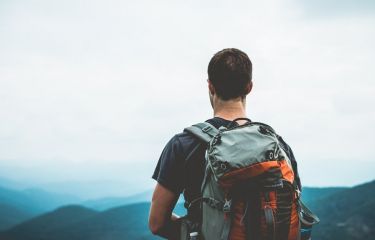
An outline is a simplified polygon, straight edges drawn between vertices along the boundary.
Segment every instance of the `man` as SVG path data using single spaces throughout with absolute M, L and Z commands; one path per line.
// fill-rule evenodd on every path
M 183 192 L 186 202 L 190 202 L 195 199 L 198 199 L 201 195 L 201 187 L 204 175 L 205 167 L 205 158 L 204 158 L 206 147 L 200 140 L 187 132 L 183 132 L 174 136 L 166 145 L 160 157 L 153 176 L 157 183 L 153 194 L 149 220 L 149 226 L 152 233 L 169 239 L 178 239 L 180 226 L 178 217 L 172 213 L 180 194 Z M 252 77 L 252 63 L 246 54 L 238 49 L 231 48 L 225 49 L 215 54 L 209 63 L 208 68 L 208 87 L 210 100 L 213 110 L 214 117 L 206 121 L 217 128 L 228 125 L 234 119 L 247 117 L 246 110 L 246 97 L 251 91 L 253 86 Z M 281 138 L 279 138 L 291 160 L 296 177 L 296 181 L 300 189 L 300 182 L 297 171 L 297 165 L 290 147 Z M 201 217 L 201 212 L 198 204 L 197 206 L 188 210 L 188 217 L 198 222 Z

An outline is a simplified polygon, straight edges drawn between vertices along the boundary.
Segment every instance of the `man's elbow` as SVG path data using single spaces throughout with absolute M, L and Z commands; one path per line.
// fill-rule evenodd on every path
M 150 218 L 149 223 L 149 228 L 152 233 L 152 234 L 157 235 L 159 235 L 162 228 L 162 225 L 157 223 L 158 222 L 152 221 Z

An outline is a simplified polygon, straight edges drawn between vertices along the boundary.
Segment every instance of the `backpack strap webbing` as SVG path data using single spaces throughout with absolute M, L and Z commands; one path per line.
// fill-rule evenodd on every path
M 219 130 L 209 123 L 207 122 L 203 122 L 201 123 L 195 124 L 191 126 L 184 129 L 186 132 L 190 133 L 206 143 L 209 143 L 213 137 L 217 135 L 219 132 Z
M 318 216 L 311 212 L 311 210 L 305 206 L 301 199 L 298 199 L 298 203 L 299 211 L 298 211 L 300 218 L 301 222 L 306 225 L 310 226 L 316 224 L 320 222 L 320 220 L 318 217 Z

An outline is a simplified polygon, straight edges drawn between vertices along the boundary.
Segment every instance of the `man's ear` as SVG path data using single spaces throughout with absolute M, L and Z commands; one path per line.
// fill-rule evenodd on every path
M 211 95 L 214 95 L 215 93 L 215 89 L 213 85 L 210 80 L 207 80 L 208 84 L 209 91 Z
M 247 84 L 246 89 L 246 95 L 250 93 L 252 89 L 253 85 L 253 83 L 251 80 L 250 83 Z

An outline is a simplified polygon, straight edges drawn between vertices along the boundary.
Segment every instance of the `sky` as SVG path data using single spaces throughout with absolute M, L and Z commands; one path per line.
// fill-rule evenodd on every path
M 352 186 L 373 179 L 375 170 L 375 113 L 374 48 L 375 36 L 375 2 L 368 0 L 324 0 L 209 1 L 145 1 L 86 1 L 76 0 L 56 1 L 42 0 L 20 1 L 0 0 L 0 177 L 23 184 L 28 187 L 38 186 L 48 190 L 61 191 L 92 197 L 112 195 L 126 195 L 152 188 L 155 184 L 151 177 L 163 147 L 173 135 L 190 125 L 212 117 L 207 88 L 207 66 L 211 57 L 222 48 L 234 47 L 246 51 L 253 63 L 253 90 L 247 98 L 247 112 L 250 119 L 270 124 L 292 148 L 297 159 L 303 186 Z

